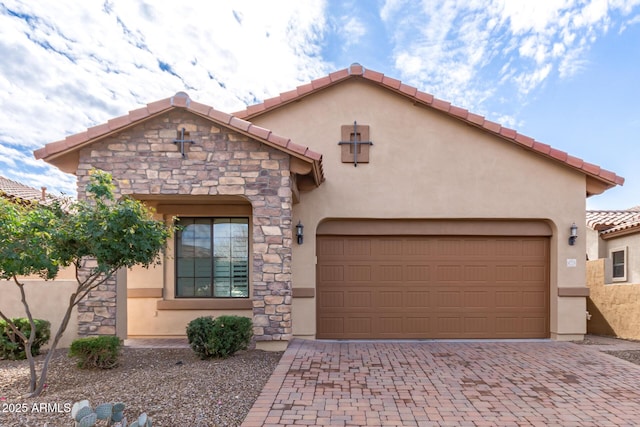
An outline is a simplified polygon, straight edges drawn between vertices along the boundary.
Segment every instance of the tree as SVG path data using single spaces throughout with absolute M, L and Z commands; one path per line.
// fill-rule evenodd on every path
M 40 395 L 46 382 L 48 365 L 56 347 L 67 327 L 74 307 L 92 290 L 104 283 L 119 269 L 140 265 L 147 267 L 158 263 L 168 238 L 173 231 L 172 227 L 152 217 L 153 212 L 141 202 L 128 197 L 115 200 L 111 174 L 93 169 L 86 190 L 87 200 L 55 204 L 48 206 L 37 204 L 16 204 L 0 198 L 0 279 L 11 280 L 19 289 L 22 303 L 32 331 L 27 338 L 11 321 L 0 308 L 0 317 L 9 323 L 10 327 L 24 343 L 30 369 L 29 398 Z M 35 325 L 21 276 L 37 275 L 47 280 L 55 279 L 60 269 L 73 265 L 76 273 L 77 287 L 69 297 L 69 302 L 60 325 L 54 337 L 38 377 L 31 348 L 35 335 Z

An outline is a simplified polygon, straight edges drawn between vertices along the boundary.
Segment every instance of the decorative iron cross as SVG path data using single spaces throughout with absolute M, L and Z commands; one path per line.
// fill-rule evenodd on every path
M 356 121 L 354 121 L 353 136 L 352 140 L 348 141 L 341 141 L 337 144 L 344 145 L 348 144 L 352 145 L 353 152 L 354 156 L 354 167 L 357 167 L 358 163 L 358 149 L 360 145 L 373 145 L 372 141 L 358 141 L 358 135 L 359 135 Z
M 173 142 L 175 144 L 180 144 L 182 157 L 185 157 L 185 153 L 184 146 L 185 143 L 190 143 L 192 144 L 196 142 L 192 140 L 186 140 L 184 139 L 185 133 L 185 128 L 181 128 L 181 135 L 179 139 L 174 139 Z

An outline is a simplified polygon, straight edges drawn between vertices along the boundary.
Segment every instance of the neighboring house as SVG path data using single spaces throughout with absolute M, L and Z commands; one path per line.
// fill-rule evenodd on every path
M 37 150 L 34 155 L 78 177 L 78 197 L 84 197 L 90 169 L 97 168 L 113 173 L 118 195 L 130 195 L 155 208 L 158 217 L 170 222 L 176 216 L 182 228 L 170 242 L 162 265 L 150 270 L 136 268 L 122 273 L 79 308 L 80 334 L 116 333 L 122 336 L 184 336 L 187 322 L 201 315 L 237 314 L 252 317 L 258 348 L 282 349 L 293 336 L 326 339 L 441 338 L 527 338 L 580 339 L 586 331 L 585 238 L 579 235 L 574 245 L 569 244 L 570 227 L 585 222 L 585 198 L 624 183 L 621 177 L 376 72 L 356 64 L 231 115 L 194 101 L 182 92 Z
M 25 284 L 25 290 L 32 315 L 36 318 L 51 321 L 52 335 L 56 331 L 65 312 L 61 307 L 66 307 L 69 295 L 75 290 L 76 286 L 74 271 L 70 268 L 60 270 L 56 281 L 46 281 L 38 277 L 20 277 L 19 280 Z M 47 193 L 45 186 L 39 190 L 1 176 L 0 177 L 0 196 L 13 202 L 25 205 L 35 203 L 50 204 L 57 200 L 64 205 L 65 201 Z M 0 292 L 2 296 L 0 300 L 0 308 L 8 317 L 26 317 L 26 313 L 21 300 L 21 295 L 13 280 L 0 280 Z M 68 347 L 73 339 L 77 338 L 78 312 L 74 309 L 74 316 L 70 319 L 68 328 L 60 343 L 60 347 Z
M 31 202 L 44 203 L 48 203 L 52 201 L 54 197 L 46 193 L 46 187 L 43 187 L 39 190 L 1 176 L 0 177 L 0 197 L 19 203 Z
M 625 338 L 640 339 L 640 257 L 640 205 L 626 210 L 598 211 L 587 211 L 586 217 L 587 231 L 587 258 L 591 261 L 587 262 L 587 283 L 591 291 L 587 309 L 593 317 L 588 323 L 588 332 L 619 336 Z

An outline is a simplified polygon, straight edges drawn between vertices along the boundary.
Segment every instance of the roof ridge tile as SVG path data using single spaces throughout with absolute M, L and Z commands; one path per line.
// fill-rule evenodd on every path
M 174 106 L 173 97 L 171 98 L 167 98 L 153 102 L 147 104 L 146 107 L 150 115 L 151 114 L 155 114 L 162 111 L 170 108 Z
M 380 83 L 382 83 L 385 75 L 379 72 L 368 69 L 365 69 L 363 75 L 364 78 L 370 80 Z
M 537 141 L 534 141 L 532 148 L 535 150 L 544 154 L 549 154 L 551 149 L 551 146 Z
M 353 76 L 362 76 L 364 73 L 364 68 L 361 64 L 357 63 L 352 63 L 348 69 L 349 70 L 349 74 Z

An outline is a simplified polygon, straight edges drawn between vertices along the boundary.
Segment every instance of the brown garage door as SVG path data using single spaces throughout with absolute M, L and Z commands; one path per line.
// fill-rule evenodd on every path
M 543 338 L 549 336 L 549 242 L 545 237 L 387 236 L 318 236 L 317 339 L 477 338 Z

